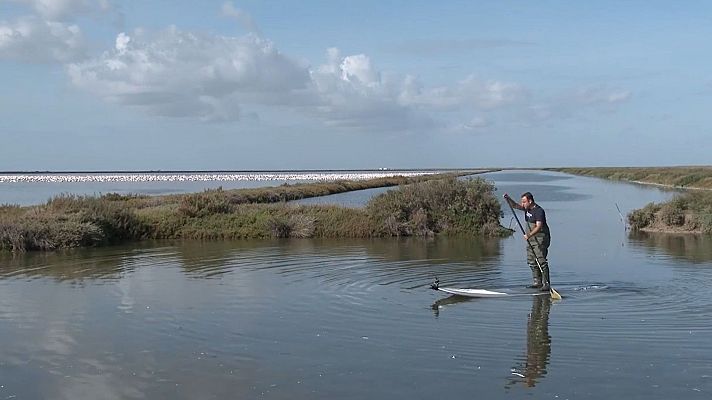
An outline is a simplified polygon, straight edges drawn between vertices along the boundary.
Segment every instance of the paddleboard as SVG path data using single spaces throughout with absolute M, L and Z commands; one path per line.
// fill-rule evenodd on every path
M 438 287 L 435 289 L 437 290 L 454 295 L 469 297 L 483 298 L 494 297 L 519 296 L 526 296 L 551 295 L 548 291 L 529 290 L 515 291 L 495 291 L 483 289 Z

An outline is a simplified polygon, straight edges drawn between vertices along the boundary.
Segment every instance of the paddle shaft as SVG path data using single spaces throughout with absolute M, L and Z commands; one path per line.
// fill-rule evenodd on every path
M 507 203 L 511 210 L 523 235 L 527 235 L 514 209 L 510 203 L 507 199 Z M 528 238 L 526 241 L 531 249 L 538 267 L 542 273 L 543 275 L 543 270 L 537 256 L 534 248 Z

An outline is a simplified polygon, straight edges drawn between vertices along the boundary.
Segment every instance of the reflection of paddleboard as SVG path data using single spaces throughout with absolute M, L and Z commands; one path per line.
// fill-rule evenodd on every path
M 455 288 L 443 287 L 439 287 L 437 280 L 430 288 L 454 295 L 469 297 L 475 297 L 479 298 L 494 297 L 517 296 L 528 296 L 549 295 L 549 291 L 542 291 L 534 289 L 526 289 L 515 291 L 495 291 L 483 289 Z

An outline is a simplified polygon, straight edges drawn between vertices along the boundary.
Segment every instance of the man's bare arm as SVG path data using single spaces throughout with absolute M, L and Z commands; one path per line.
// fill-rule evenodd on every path
M 528 239 L 534 236 L 542 230 L 543 224 L 541 221 L 536 221 L 535 226 L 528 234 L 525 234 L 525 239 L 529 240 Z

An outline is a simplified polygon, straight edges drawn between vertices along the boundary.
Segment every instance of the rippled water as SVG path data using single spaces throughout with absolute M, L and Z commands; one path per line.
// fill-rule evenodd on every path
M 655 189 L 551 173 L 503 172 L 486 175 L 497 183 L 498 194 L 532 191 L 549 216 L 553 239 L 550 258 L 554 286 L 565 298 L 555 303 L 547 298 L 461 299 L 427 289 L 435 276 L 446 286 L 498 289 L 520 287 L 528 282 L 523 240 L 518 236 L 502 240 L 461 239 L 307 240 L 216 242 L 161 242 L 51 254 L 0 257 L 0 398 L 122 398 L 209 398 L 329 399 L 465 397 L 469 398 L 650 399 L 708 399 L 712 390 L 712 298 L 712 242 L 691 236 L 627 235 L 615 205 L 623 212 L 672 195 Z M 505 212 L 504 226 L 512 220 Z

